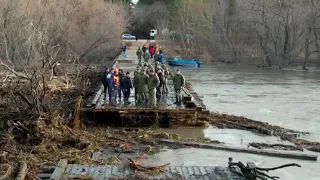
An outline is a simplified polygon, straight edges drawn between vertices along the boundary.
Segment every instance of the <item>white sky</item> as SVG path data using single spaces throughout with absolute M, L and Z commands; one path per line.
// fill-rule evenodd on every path
M 135 4 L 140 0 L 130 0 Z

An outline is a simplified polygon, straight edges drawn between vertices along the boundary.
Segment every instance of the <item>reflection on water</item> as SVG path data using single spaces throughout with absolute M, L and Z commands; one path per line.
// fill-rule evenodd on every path
M 320 70 L 313 68 L 309 69 L 313 71 L 302 71 L 294 69 L 283 71 L 277 69 L 243 68 L 233 67 L 222 65 L 215 66 L 203 66 L 200 68 L 180 68 L 188 81 L 192 83 L 194 89 L 203 100 L 209 110 L 230 114 L 243 116 L 287 128 L 303 131 L 308 131 L 312 134 L 303 136 L 304 139 L 315 141 L 319 141 L 320 135 Z M 291 168 L 278 170 L 271 173 L 285 180 L 320 180 L 320 162 L 303 161 L 291 159 L 286 159 L 248 154 L 228 152 L 227 151 L 198 149 L 190 148 L 192 149 L 168 150 L 164 151 L 149 159 L 146 163 L 154 164 L 156 162 L 160 164 L 171 162 L 174 165 L 214 165 L 227 166 L 227 161 L 228 157 L 232 157 L 237 161 L 239 160 L 244 162 L 253 161 L 264 167 L 272 167 L 280 164 L 296 162 L 302 165 L 302 168 Z M 187 137 L 205 137 L 224 142 L 231 146 L 246 146 L 250 142 L 279 143 L 292 144 L 288 142 L 283 142 L 277 137 L 262 136 L 249 132 L 240 130 L 218 129 L 211 127 L 204 130 L 200 128 L 192 129 L 182 129 L 158 130 L 178 134 Z

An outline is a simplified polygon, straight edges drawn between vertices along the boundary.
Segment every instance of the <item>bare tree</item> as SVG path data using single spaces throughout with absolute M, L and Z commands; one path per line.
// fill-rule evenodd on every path
M 28 82 L 27 87 L 24 92 L 18 91 L 13 92 L 24 101 L 32 111 L 38 114 L 48 111 L 46 102 L 47 98 L 47 82 L 58 61 L 68 60 L 72 59 L 75 60 L 103 58 L 109 52 L 119 45 L 120 41 L 120 36 L 127 24 L 125 11 L 122 7 L 116 4 L 112 4 L 97 0 L 83 0 L 79 1 L 65 0 L 42 1 L 36 0 L 4 0 L 0 2 L 0 12 L 1 16 L 0 21 L 0 67 L 4 67 L 5 70 Z
M 305 35 L 304 54 L 305 56 L 304 61 L 302 67 L 303 70 L 307 70 L 307 64 L 311 55 L 316 52 L 319 57 L 319 47 L 318 42 L 319 44 L 317 29 L 318 29 L 317 24 L 318 21 L 320 17 L 320 3 L 319 1 L 311 0 L 306 0 L 307 9 L 305 22 L 306 22 L 305 26 L 306 30 Z M 313 44 L 313 50 L 310 50 Z

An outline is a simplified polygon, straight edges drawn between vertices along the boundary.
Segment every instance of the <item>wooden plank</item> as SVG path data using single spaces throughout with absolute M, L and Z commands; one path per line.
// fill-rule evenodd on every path
M 98 166 L 96 166 L 94 167 L 95 171 L 94 169 L 93 179 L 96 180 L 98 179 L 99 175 L 100 171 L 99 173 L 101 167 L 104 167 L 100 165 Z
M 208 149 L 216 149 L 228 151 L 237 152 L 247 153 L 263 155 L 273 156 L 285 158 L 291 158 L 304 160 L 308 160 L 317 161 L 317 155 L 312 155 L 303 153 L 293 152 L 280 151 L 268 150 L 259 149 L 247 148 L 235 147 L 225 146 L 212 144 L 194 143 L 190 142 L 174 141 L 176 140 L 161 139 L 160 142 L 166 143 L 177 144 L 194 147 Z
M 104 109 L 98 108 L 93 109 L 91 108 L 81 108 L 80 111 L 83 112 L 113 112 L 126 111 L 131 112 L 129 111 L 136 112 L 155 112 L 162 113 L 160 112 L 169 113 L 184 113 L 184 112 L 188 113 L 192 113 L 196 112 L 196 109 L 194 108 L 158 108 L 160 109 L 154 108 L 134 108 L 136 107 L 120 108 L 122 107 L 117 108 L 113 106 L 114 107 L 109 107 Z
M 182 177 L 184 178 L 184 176 L 181 166 L 176 166 L 176 170 L 177 174 L 178 174 Z
M 73 164 L 72 166 L 72 164 L 68 164 L 66 167 L 66 168 L 63 174 L 61 179 L 67 179 L 68 176 L 72 169 Z
M 84 165 L 83 165 L 81 170 L 80 173 L 82 175 L 89 175 L 89 173 L 90 165 L 88 164 Z
M 100 98 L 102 94 L 104 86 L 103 88 L 103 85 L 101 85 L 94 98 L 91 104 L 93 105 L 93 106 L 97 104 L 97 102 Z
M 80 165 L 77 164 L 73 164 L 72 167 L 71 171 L 69 172 L 68 179 L 72 179 L 76 177 L 77 177 L 78 166 Z
M 50 179 L 52 175 L 52 173 L 39 173 L 37 176 L 38 178 L 43 179 Z
M 93 178 L 94 174 L 94 172 L 95 168 L 94 170 L 95 165 L 89 165 L 89 166 L 88 170 L 87 175 Z
M 51 175 L 54 171 L 56 167 L 57 166 L 46 166 L 42 169 L 42 173 L 51 173 Z
M 62 179 L 62 176 L 66 168 L 67 164 L 67 159 L 61 159 L 57 165 L 53 173 L 52 172 L 52 177 L 51 175 L 50 180 L 58 180 Z
M 95 180 L 104 180 L 105 178 L 106 173 L 105 175 L 107 167 L 106 166 L 102 166 L 99 170 L 99 175 L 97 179 Z

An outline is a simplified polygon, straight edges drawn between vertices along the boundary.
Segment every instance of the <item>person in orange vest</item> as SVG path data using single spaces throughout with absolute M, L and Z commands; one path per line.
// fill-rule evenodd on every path
M 115 104 L 116 102 L 117 96 L 119 95 L 120 87 L 120 79 L 119 75 L 118 70 L 116 67 L 114 70 L 113 80 L 113 84 L 114 100 Z

